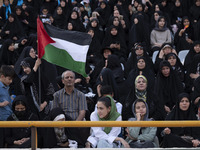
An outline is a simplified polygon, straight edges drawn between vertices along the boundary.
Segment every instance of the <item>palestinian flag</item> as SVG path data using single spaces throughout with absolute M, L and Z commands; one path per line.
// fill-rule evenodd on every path
M 57 28 L 51 25 L 47 24 L 43 24 L 39 18 L 38 16 L 37 20 L 38 52 L 38 58 L 42 58 L 51 63 L 68 69 L 78 73 L 86 77 L 85 68 L 86 58 L 89 46 L 92 40 L 90 35 L 89 34 L 75 31 L 69 31 Z

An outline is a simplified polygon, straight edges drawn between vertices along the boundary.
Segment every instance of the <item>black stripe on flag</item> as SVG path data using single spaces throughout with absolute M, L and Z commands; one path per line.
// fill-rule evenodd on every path
M 64 40 L 80 45 L 89 45 L 91 43 L 92 39 L 90 35 L 86 33 L 75 31 L 70 31 L 58 28 L 52 25 L 46 24 L 44 24 L 44 27 L 46 31 L 50 37 L 56 38 Z

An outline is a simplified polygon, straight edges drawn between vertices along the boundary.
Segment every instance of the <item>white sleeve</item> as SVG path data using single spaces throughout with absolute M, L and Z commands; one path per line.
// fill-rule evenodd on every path
M 103 139 L 107 140 L 111 145 L 119 134 L 120 134 L 121 130 L 121 127 L 112 127 L 112 128 L 109 134 L 107 134 L 103 131 L 104 129 L 104 127 L 92 127 L 92 131 L 94 134 L 94 136 L 100 140 Z M 97 114 L 98 113 L 93 112 L 91 115 L 90 119 L 92 120 L 90 121 L 99 121 Z M 115 120 L 117 121 L 121 121 L 122 119 L 122 117 L 120 116 Z

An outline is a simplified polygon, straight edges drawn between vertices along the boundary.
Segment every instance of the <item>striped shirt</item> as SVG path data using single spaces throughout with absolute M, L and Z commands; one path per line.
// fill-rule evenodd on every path
M 66 93 L 65 89 L 64 88 L 54 93 L 53 108 L 59 107 L 62 108 L 66 115 L 70 116 L 73 120 L 76 120 L 79 114 L 79 111 L 83 110 L 87 110 L 87 104 L 85 95 L 80 91 L 74 88 L 74 90 L 70 95 Z

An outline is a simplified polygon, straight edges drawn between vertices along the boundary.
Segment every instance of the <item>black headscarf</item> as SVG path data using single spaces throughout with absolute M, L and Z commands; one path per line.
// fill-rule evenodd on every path
M 14 113 L 19 120 L 28 120 L 28 118 L 30 115 L 30 113 L 29 108 L 27 104 L 27 100 L 25 96 L 23 95 L 19 95 L 17 96 L 16 96 L 12 104 L 12 109 Z M 25 110 L 23 111 L 16 111 L 15 108 L 16 105 L 20 105 L 18 104 L 23 104 L 21 105 L 25 106 Z
M 114 92 L 114 99 L 117 100 L 119 99 L 119 97 L 117 85 L 113 75 L 113 73 L 109 68 L 105 68 L 101 71 L 100 76 L 102 76 L 103 80 L 101 83 L 102 86 L 106 85 L 110 85 L 112 88 Z
M 175 121 L 180 120 L 197 120 L 196 115 L 194 112 L 194 108 L 193 110 L 189 95 L 186 93 L 182 93 L 178 95 L 178 99 L 176 100 L 178 100 L 174 108 L 173 109 L 166 118 L 166 120 L 177 120 Z M 183 127 L 185 128 L 172 128 L 171 131 L 172 129 L 171 133 L 181 136 L 185 135 L 194 137 L 195 138 L 196 138 L 195 135 L 200 133 L 198 130 L 197 132 L 197 128 L 187 127 L 188 128 Z M 190 104 L 189 108 L 185 111 L 182 111 L 179 106 L 180 102 L 185 96 L 188 100 L 189 100 Z
M 17 52 L 15 50 L 13 51 L 8 50 L 9 46 L 10 46 L 15 43 L 11 40 L 9 39 L 7 39 L 3 44 L 0 51 L 0 66 L 4 64 L 5 65 L 14 65 L 17 60 L 18 56 Z
M 183 93 L 183 85 L 178 77 L 176 73 L 172 68 L 169 62 L 165 60 L 160 63 L 160 68 L 158 72 L 157 77 L 155 84 L 155 93 L 157 94 L 158 98 L 161 103 L 161 108 L 162 106 L 164 111 L 164 105 L 168 106 L 171 110 L 177 102 L 178 96 L 182 91 Z M 165 66 L 170 68 L 170 73 L 168 77 L 165 77 L 162 73 L 162 68 L 165 67 Z M 164 117 L 165 117 L 164 113 L 163 116 Z
M 15 64 L 14 70 L 15 68 L 15 73 L 19 76 L 23 75 L 22 74 L 22 70 L 20 65 L 22 60 L 27 57 L 30 57 L 30 53 L 29 55 L 31 49 L 33 48 L 30 46 L 28 46 L 24 48 L 17 61 Z
M 143 43 L 143 41 L 146 45 L 150 45 L 149 44 L 150 39 L 148 38 L 150 34 L 149 31 L 149 29 L 145 22 L 144 17 L 143 15 L 136 15 L 134 19 L 137 19 L 138 21 L 138 23 L 137 24 L 133 23 L 131 28 L 129 32 L 129 42 L 131 43 L 129 43 L 131 46 L 135 44 L 136 43 Z
M 17 41 L 18 40 L 22 37 L 24 36 L 24 32 L 22 28 L 22 24 L 19 21 L 15 14 L 11 13 L 8 17 L 10 17 L 14 18 L 14 21 L 12 22 L 9 21 L 9 18 L 6 22 L 3 28 L 2 29 L 1 34 L 0 32 L 1 37 L 5 40 L 6 39 L 13 39 L 13 37 L 17 37 Z M 5 31 L 10 31 L 10 33 L 8 34 L 5 33 Z
M 148 86 L 148 81 L 145 76 L 141 75 L 139 75 L 136 77 L 138 81 L 139 78 L 143 78 L 147 83 L 147 88 L 143 91 L 139 92 L 144 96 L 140 96 L 144 98 L 142 99 L 145 100 L 148 105 L 149 111 L 149 116 L 155 118 L 153 119 L 157 119 L 157 114 L 154 113 L 159 113 L 158 111 L 156 112 L 156 106 L 155 106 L 157 101 L 156 97 L 153 92 L 153 91 L 149 85 Z M 135 82 L 137 82 L 136 79 L 132 81 L 128 81 L 132 83 L 132 85 L 131 87 L 127 87 L 128 92 L 129 91 L 124 104 L 123 107 L 123 112 L 122 114 L 123 120 L 127 120 L 128 118 L 132 117 L 132 106 L 136 99 L 138 99 L 137 95 L 138 89 L 137 91 Z
M 73 25 L 73 30 L 83 32 L 85 31 L 85 28 L 81 20 L 80 21 L 79 13 L 75 10 L 74 9 L 71 13 L 71 14 L 75 12 L 77 14 L 77 18 L 76 19 L 72 19 L 70 14 L 69 21 L 67 22 L 71 22 Z
M 191 48 L 186 56 L 184 63 L 184 65 L 187 71 L 191 70 L 189 69 L 191 66 L 191 64 L 193 60 L 195 55 L 200 54 L 200 53 L 196 53 L 195 49 L 194 51 L 194 46 L 196 45 L 200 45 L 200 41 L 196 41 L 193 43 L 193 47 Z
M 154 88 L 155 77 L 155 73 L 153 71 L 150 67 L 151 67 L 147 61 L 147 59 L 145 57 L 141 56 L 137 59 L 137 61 L 135 65 L 134 69 L 131 70 L 129 74 L 127 79 L 127 83 L 128 87 L 131 87 L 133 82 L 138 75 L 140 75 L 140 71 L 142 72 L 142 76 L 143 74 L 147 79 L 149 87 L 148 85 L 148 87 L 152 89 L 153 88 Z M 139 69 L 137 65 L 137 64 L 140 59 L 143 59 L 145 63 L 145 67 L 143 69 Z
M 111 32 L 111 31 L 114 27 L 118 32 L 118 27 L 117 27 L 113 25 L 112 25 L 107 29 L 105 37 L 102 44 L 104 46 L 102 47 L 107 47 L 108 45 L 108 47 L 112 44 L 114 44 L 119 43 L 120 45 L 120 50 L 119 50 L 115 48 L 113 48 L 114 54 L 116 54 L 119 58 L 124 57 L 125 59 L 126 55 L 125 57 L 126 52 L 126 48 L 125 37 L 124 37 L 117 32 L 117 34 L 116 35 L 112 35 Z
M 31 70 L 32 70 L 35 64 L 35 60 L 34 59 L 30 57 L 27 57 L 23 59 L 20 64 L 22 66 L 31 68 Z
M 67 23 L 67 19 L 63 11 L 62 14 L 58 14 L 57 11 L 58 8 L 60 7 L 62 10 L 62 7 L 60 6 L 57 6 L 57 8 L 55 10 L 53 17 L 54 18 L 53 25 L 57 27 L 62 29 L 66 29 Z
M 125 76 L 128 77 L 128 75 L 131 70 L 136 68 L 138 59 L 139 58 L 142 56 L 140 56 L 136 55 L 136 49 L 138 46 L 143 47 L 143 55 L 142 57 L 145 57 L 146 68 L 147 67 L 153 71 L 153 67 L 154 68 L 152 60 L 147 53 L 145 47 L 145 43 L 136 43 L 138 44 L 134 44 L 137 46 L 133 46 L 131 50 L 131 55 L 128 59 L 125 67 Z

